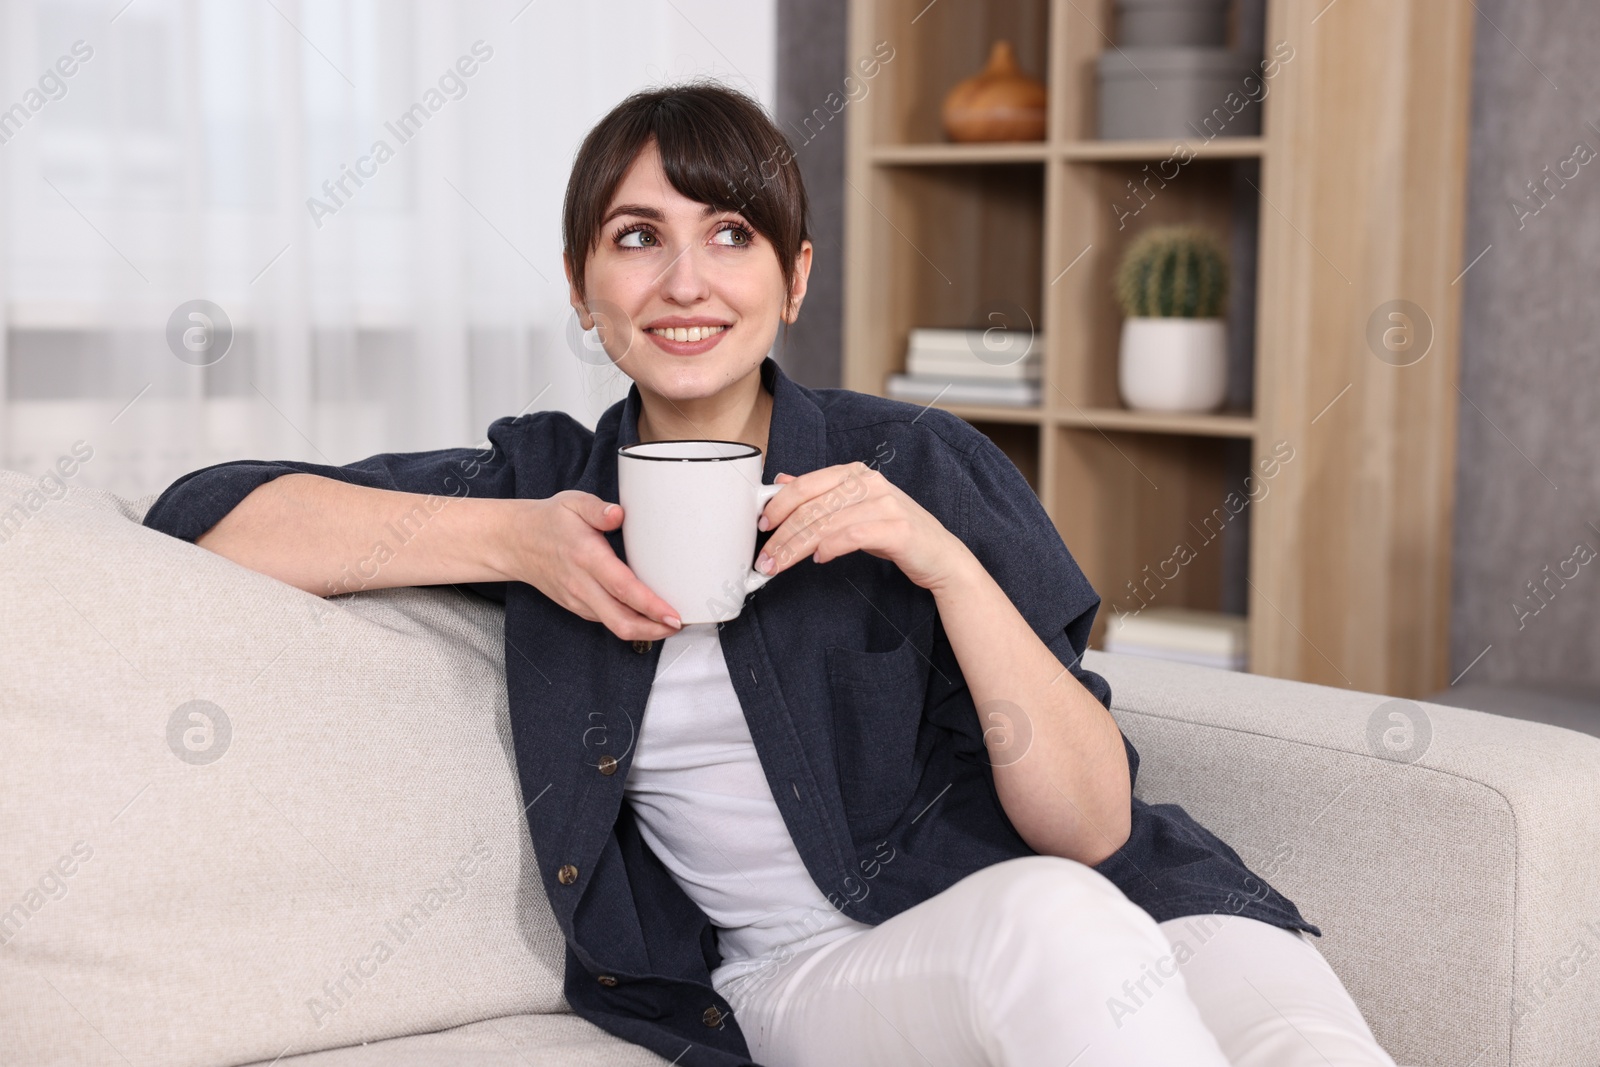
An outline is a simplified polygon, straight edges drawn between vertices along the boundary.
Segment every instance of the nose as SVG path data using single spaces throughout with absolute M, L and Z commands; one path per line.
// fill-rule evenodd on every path
M 670 302 L 686 306 L 707 299 L 711 293 L 701 257 L 704 251 L 696 244 L 690 244 L 674 256 L 663 271 L 659 279 L 663 297 Z

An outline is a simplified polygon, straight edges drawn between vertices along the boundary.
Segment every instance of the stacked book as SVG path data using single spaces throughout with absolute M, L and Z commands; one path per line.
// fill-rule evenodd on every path
M 1042 399 L 1040 382 L 1044 337 L 1021 331 L 941 329 L 913 329 L 910 333 L 906 362 L 907 373 L 890 375 L 886 391 L 891 398 L 921 403 L 972 404 L 1019 406 L 1038 406 Z
M 1247 620 L 1241 616 L 1187 609 L 1148 607 L 1135 612 L 1113 613 L 1104 643 L 1107 652 L 1173 660 L 1203 666 L 1239 671 L 1246 670 L 1248 629 Z

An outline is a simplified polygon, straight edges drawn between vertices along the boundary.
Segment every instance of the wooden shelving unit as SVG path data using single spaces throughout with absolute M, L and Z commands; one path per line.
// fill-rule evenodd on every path
M 1286 0 L 1237 1 L 1235 32 L 1281 57 L 1261 107 L 1262 135 L 1181 142 L 1096 140 L 1094 59 L 1114 36 L 1112 0 L 851 0 L 850 56 L 867 56 L 883 41 L 896 52 L 849 114 L 847 174 L 844 385 L 876 394 L 902 365 L 912 327 L 970 327 L 999 307 L 1016 328 L 1043 331 L 1044 403 L 1034 410 L 939 403 L 989 434 L 1024 472 L 1104 601 L 1094 644 L 1112 613 L 1146 603 L 1244 612 L 1250 619 L 1252 671 L 1402 695 L 1422 695 L 1446 684 L 1459 275 L 1473 11 L 1421 0 L 1347 0 L 1325 7 Z M 1210 226 L 1233 248 L 1237 291 L 1228 315 L 1235 349 L 1228 411 L 1204 415 L 1161 415 L 1124 409 L 1115 384 L 1121 317 L 1111 296 L 1111 273 L 1128 241 L 1150 226 L 1182 221 Z M 939 128 L 938 108 L 950 86 L 980 68 L 991 42 L 1011 39 L 1023 66 L 1050 86 L 1049 137 L 1037 143 L 949 144 Z M 1382 304 L 1401 298 L 1424 307 L 1433 325 L 1433 345 L 1422 362 L 1399 368 L 1368 349 L 1367 321 Z M 1178 544 L 1198 551 L 1167 579 Z M 1247 495 L 1255 499 L 1235 515 L 1228 504 Z

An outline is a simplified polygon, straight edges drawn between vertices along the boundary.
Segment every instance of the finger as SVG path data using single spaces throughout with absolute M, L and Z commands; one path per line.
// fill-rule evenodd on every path
M 616 606 L 613 610 L 603 611 L 601 621 L 613 634 L 622 639 L 632 641 L 645 640 L 649 641 L 662 640 L 673 635 L 677 630 L 639 615 L 614 601 L 610 602 Z
M 808 555 L 825 530 L 839 521 L 839 514 L 848 505 L 837 492 L 829 492 L 822 496 L 804 501 L 779 526 L 765 545 L 756 562 L 757 569 L 769 575 L 775 575 Z
M 825 531 L 813 547 L 810 554 L 815 563 L 825 563 L 855 551 L 863 551 L 884 557 L 893 545 L 893 538 L 902 536 L 904 525 L 896 520 L 871 519 L 852 522 L 847 526 Z
M 870 524 L 893 517 L 894 501 L 879 497 L 829 511 L 823 510 L 813 512 L 809 503 L 775 532 L 758 557 L 757 569 L 770 574 L 776 574 L 805 558 L 815 554 L 821 544 L 832 539 L 850 537 L 849 530 L 861 524 Z M 771 561 L 771 571 L 766 570 L 762 556 Z M 833 553 L 840 556 L 852 548 Z
M 620 638 L 628 640 L 653 640 L 665 638 L 675 632 L 675 628 L 641 614 L 628 604 L 613 597 L 603 584 L 592 575 L 587 575 L 590 583 L 582 596 L 587 606 L 607 629 Z
M 769 499 L 758 516 L 757 526 L 759 531 L 766 531 L 773 528 L 778 520 L 769 517 L 773 512 L 771 500 L 782 494 L 780 493 Z M 795 476 L 781 472 L 774 476 L 774 485 L 783 486 L 795 480 Z
M 665 624 L 672 632 L 678 628 L 668 619 L 677 620 L 679 615 L 674 608 L 650 589 L 624 562 L 612 555 L 602 559 L 589 573 L 610 598 L 627 608 L 629 612 L 655 623 Z
M 623 510 L 619 504 L 607 502 L 594 495 L 585 493 L 575 493 L 563 500 L 563 504 L 578 515 L 589 525 L 597 530 L 608 531 L 619 527 L 623 518 Z
M 767 507 L 764 507 L 757 524 L 759 530 L 766 531 L 772 528 L 776 521 L 768 518 Z M 781 486 L 796 480 L 796 476 L 781 472 L 774 477 L 774 484 Z
M 768 529 L 779 527 L 806 503 L 820 498 L 825 510 L 834 510 L 864 498 L 870 490 L 869 476 L 874 478 L 877 474 L 860 462 L 821 468 L 785 482 L 763 510 L 762 516 Z

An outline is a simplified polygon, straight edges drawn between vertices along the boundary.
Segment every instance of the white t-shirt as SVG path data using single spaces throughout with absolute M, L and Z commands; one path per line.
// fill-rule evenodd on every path
M 724 659 L 716 624 L 691 624 L 665 639 L 624 790 L 644 838 L 682 888 L 716 926 L 723 963 L 710 977 L 718 994 L 733 1002 L 740 986 L 756 981 L 764 968 L 770 975 L 788 956 L 872 928 L 847 917 L 830 905 L 804 866 L 770 790 Z

